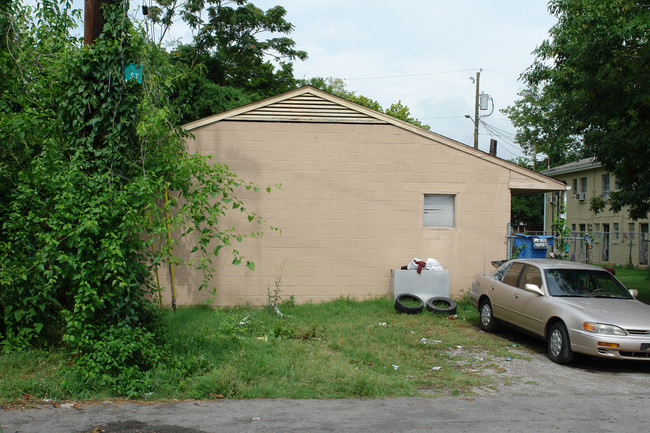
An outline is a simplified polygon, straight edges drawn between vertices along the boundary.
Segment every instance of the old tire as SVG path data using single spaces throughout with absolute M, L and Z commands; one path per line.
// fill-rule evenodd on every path
M 397 296 L 395 300 L 395 310 L 401 313 L 410 314 L 415 314 L 419 313 L 423 310 L 424 304 L 421 298 L 415 295 L 409 294 L 402 294 Z
M 486 300 L 482 301 L 479 307 L 479 313 L 480 325 L 481 329 L 487 332 L 495 332 L 499 326 L 494 317 L 491 303 L 489 299 L 484 299 Z
M 456 303 L 452 299 L 445 297 L 434 297 L 427 300 L 426 305 L 426 309 L 431 312 L 441 314 L 452 315 L 456 313 L 457 307 Z
M 559 364 L 568 364 L 573 360 L 574 356 L 570 346 L 570 342 L 568 332 L 563 322 L 555 322 L 550 328 L 547 335 L 547 354 L 550 360 Z

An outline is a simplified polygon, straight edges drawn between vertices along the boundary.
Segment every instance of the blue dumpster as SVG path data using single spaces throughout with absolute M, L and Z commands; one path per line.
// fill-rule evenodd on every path
M 549 247 L 553 245 L 553 236 L 535 235 L 529 235 L 517 234 L 513 240 L 513 249 L 514 247 L 513 255 L 517 258 L 545 258 Z

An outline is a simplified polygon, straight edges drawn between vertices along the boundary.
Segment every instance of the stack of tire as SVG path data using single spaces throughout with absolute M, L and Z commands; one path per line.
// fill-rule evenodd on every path
M 433 297 L 427 300 L 426 303 L 418 296 L 413 294 L 399 294 L 395 300 L 395 310 L 401 313 L 408 314 L 417 314 L 422 312 L 426 306 L 427 311 L 438 314 L 452 315 L 456 313 L 457 304 L 452 299 L 445 297 Z

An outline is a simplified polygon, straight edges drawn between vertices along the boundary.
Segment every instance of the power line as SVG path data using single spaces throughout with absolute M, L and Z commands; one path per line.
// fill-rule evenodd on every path
M 446 119 L 450 119 L 463 118 L 466 116 L 447 116 L 445 117 L 423 117 L 418 119 L 421 120 L 429 120 Z
M 342 78 L 343 81 L 364 80 L 384 79 L 401 78 L 416 77 L 421 76 L 440 75 L 445 74 L 473 72 L 482 68 L 470 68 L 472 69 L 455 70 L 413 74 L 405 74 L 384 76 L 364 77 Z M 491 70 L 483 69 L 483 71 L 489 72 L 510 77 L 518 79 L 520 77 L 518 76 L 507 73 Z
M 437 75 L 457 73 L 465 72 L 472 72 L 478 69 L 477 67 L 473 69 L 469 69 L 449 71 L 445 71 L 426 73 L 413 74 L 395 75 L 387 76 L 365 77 L 342 78 L 343 81 L 362 80 L 386 79 L 397 78 L 404 78 L 422 76 Z
M 518 153 L 523 153 L 521 147 L 516 143 L 516 139 L 515 135 L 509 132 L 493 126 L 486 123 L 482 122 L 483 125 L 490 135 L 490 136 L 498 138 L 498 144 L 501 144 L 501 148 L 514 157 L 519 156 L 514 154 L 504 146 L 504 144 L 511 148 Z

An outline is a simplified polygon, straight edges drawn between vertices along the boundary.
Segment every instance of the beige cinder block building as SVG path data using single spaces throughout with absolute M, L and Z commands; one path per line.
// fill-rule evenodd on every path
M 295 296 L 296 302 L 318 302 L 344 296 L 360 299 L 389 295 L 391 269 L 398 269 L 415 257 L 437 259 L 450 274 L 451 295 L 470 289 L 474 274 L 491 268 L 490 261 L 505 258 L 511 195 L 564 190 L 564 184 L 445 137 L 369 109 L 311 87 L 304 87 L 287 93 L 184 125 L 196 138 L 188 142 L 189 151 L 213 155 L 214 160 L 227 164 L 240 177 L 263 186 L 281 184 L 282 188 L 271 193 L 243 192 L 249 207 L 282 232 L 267 231 L 264 237 L 248 239 L 236 247 L 256 265 L 254 272 L 244 266 L 232 266 L 232 257 L 226 254 L 218 259 L 216 275 L 212 282 L 216 290 L 216 305 L 264 304 L 277 278 L 281 276 L 281 297 Z M 187 267 L 175 267 L 175 284 L 178 305 L 202 303 L 209 294 L 196 291 L 202 275 Z M 232 220 L 224 224 L 237 224 L 246 232 L 246 220 Z M 163 285 L 169 286 L 169 275 L 160 275 Z M 174 251 L 187 258 L 188 248 Z M 168 303 L 171 297 L 165 292 L 164 299 Z

